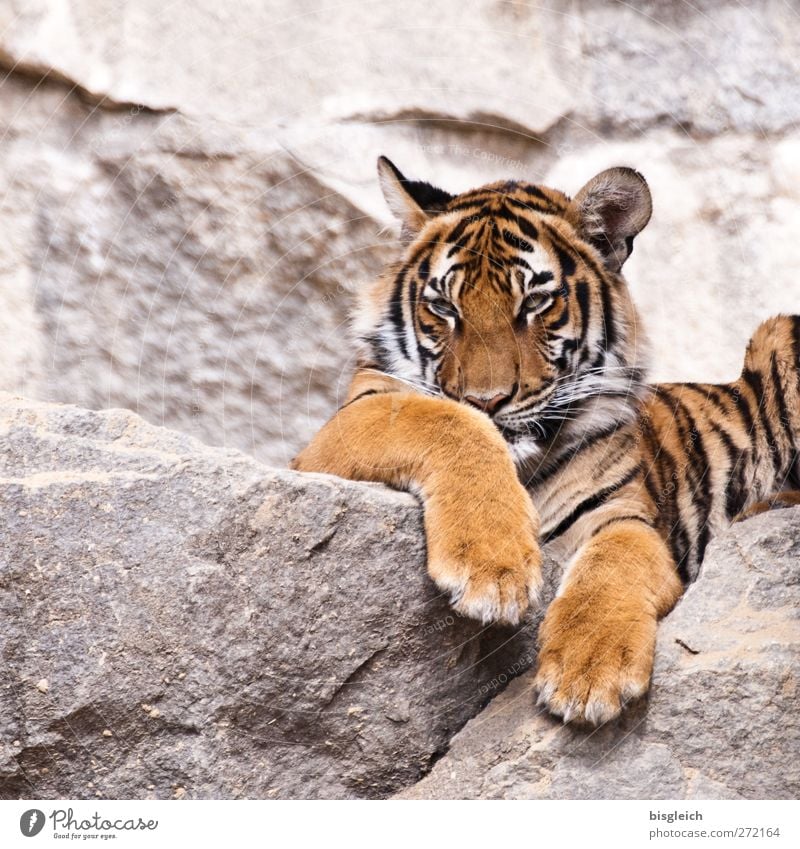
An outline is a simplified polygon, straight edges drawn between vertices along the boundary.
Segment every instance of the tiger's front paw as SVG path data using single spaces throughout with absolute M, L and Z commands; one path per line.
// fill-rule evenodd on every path
M 502 465 L 485 464 L 482 476 L 476 475 L 461 489 L 455 487 L 452 479 L 427 502 L 425 517 L 429 574 L 438 586 L 449 595 L 452 606 L 459 613 L 487 624 L 493 622 L 516 625 L 530 604 L 538 604 L 541 585 L 541 555 L 538 541 L 539 519 L 528 494 L 519 482 L 513 465 L 504 452 Z
M 428 521 L 429 574 L 440 589 L 449 594 L 452 606 L 459 613 L 487 624 L 494 622 L 516 625 L 530 604 L 537 605 L 542 581 L 540 548 L 538 544 L 536 519 L 527 508 L 511 523 L 491 520 L 492 511 L 487 511 L 483 521 L 463 521 L 454 527 L 437 526 L 434 521 Z
M 547 612 L 539 633 L 540 649 L 535 686 L 539 693 L 538 702 L 566 722 L 575 721 L 599 725 L 617 717 L 628 702 L 643 695 L 648 689 L 652 670 L 656 627 L 656 617 L 643 611 L 594 610 L 590 607 L 576 605 L 563 596 L 555 600 Z

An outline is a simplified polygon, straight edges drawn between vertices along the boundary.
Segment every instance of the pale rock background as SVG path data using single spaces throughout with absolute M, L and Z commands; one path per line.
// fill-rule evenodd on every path
M 250 2 L 79 0 L 5 0 L 0 6 L 0 61 L 6 72 L 0 88 L 0 387 L 31 397 L 98 408 L 121 406 L 217 445 L 237 448 L 281 466 L 335 408 L 352 366 L 345 322 L 352 297 L 392 254 L 392 231 L 374 176 L 374 158 L 385 152 L 407 172 L 458 191 L 503 176 L 541 180 L 573 193 L 597 170 L 616 163 L 637 167 L 651 182 L 656 211 L 626 270 L 651 338 L 654 380 L 729 380 L 738 374 L 745 342 L 762 317 L 800 309 L 800 130 L 800 9 L 793 3 L 647 2 L 628 5 L 596 2 L 509 3 L 492 0 L 391 3 Z

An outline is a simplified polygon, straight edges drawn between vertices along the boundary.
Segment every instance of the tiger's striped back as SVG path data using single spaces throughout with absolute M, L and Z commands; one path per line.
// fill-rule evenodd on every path
M 763 322 L 750 341 L 741 377 L 729 384 L 678 383 L 654 385 L 642 401 L 637 422 L 596 438 L 588 437 L 580 451 L 564 455 L 548 469 L 533 473 L 527 481 L 541 514 L 544 540 L 555 543 L 559 538 L 565 554 L 571 554 L 609 522 L 634 517 L 655 527 L 667 541 L 683 581 L 695 578 L 709 540 L 735 518 L 774 493 L 798 488 L 798 450 L 800 439 L 800 317 L 782 316 Z

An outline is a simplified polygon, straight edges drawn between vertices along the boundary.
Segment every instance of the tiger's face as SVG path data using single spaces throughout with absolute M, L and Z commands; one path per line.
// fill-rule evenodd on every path
M 364 361 L 427 393 L 440 394 L 483 410 L 497 424 L 519 461 L 538 455 L 553 441 L 586 436 L 634 414 L 642 377 L 637 361 L 639 343 L 635 311 L 619 271 L 630 252 L 633 238 L 650 218 L 650 196 L 644 179 L 629 169 L 613 169 L 597 176 L 572 200 L 561 192 L 524 182 L 499 182 L 455 196 L 424 183 L 407 180 L 388 160 L 381 158 L 378 169 L 387 202 L 402 222 L 403 258 L 387 270 L 364 300 L 355 324 L 364 348 Z

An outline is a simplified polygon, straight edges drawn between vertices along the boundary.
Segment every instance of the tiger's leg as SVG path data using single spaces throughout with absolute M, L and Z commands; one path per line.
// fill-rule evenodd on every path
M 516 623 L 530 602 L 537 600 L 541 580 L 537 514 L 519 478 L 505 441 L 486 415 L 454 401 L 406 392 L 379 392 L 362 395 L 344 406 L 292 463 L 292 468 L 308 472 L 324 472 L 355 480 L 375 481 L 418 492 L 424 501 L 429 574 L 439 587 L 450 595 L 455 610 L 480 620 Z
M 757 502 L 744 510 L 734 517 L 733 521 L 741 521 L 770 510 L 796 506 L 800 506 L 800 491 L 784 491 L 776 494 L 765 500 Z
M 558 595 L 547 611 L 539 633 L 539 665 L 535 683 L 539 693 L 539 702 L 566 721 L 577 720 L 600 724 L 617 716 L 626 702 L 643 694 L 648 688 L 652 669 L 657 621 L 671 609 L 681 595 L 683 588 L 667 546 L 657 532 L 643 522 L 634 519 L 610 523 L 581 547 L 564 579 Z

